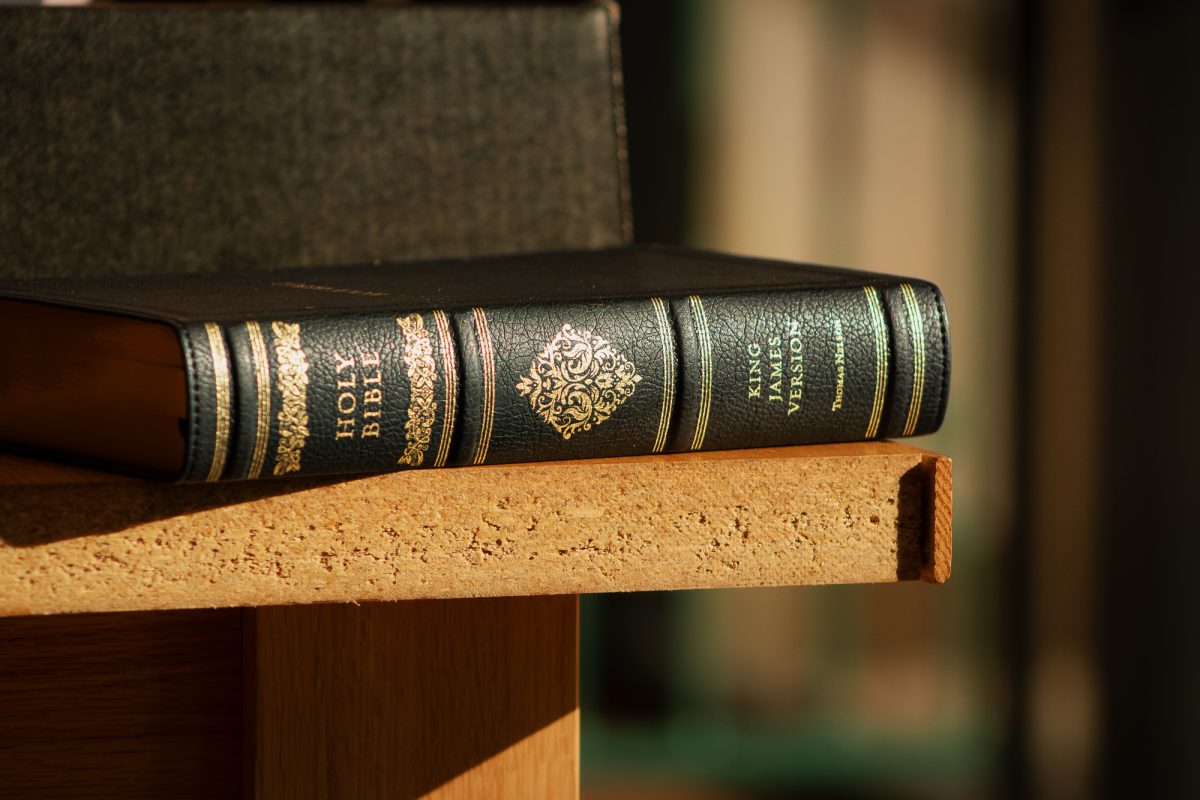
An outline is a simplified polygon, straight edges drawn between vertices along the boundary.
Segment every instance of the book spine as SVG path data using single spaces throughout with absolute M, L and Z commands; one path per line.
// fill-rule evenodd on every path
M 945 408 L 948 366 L 944 310 L 938 290 L 928 283 L 913 283 L 673 299 L 671 308 L 679 328 L 682 369 L 679 414 L 670 449 L 677 452 L 861 440 L 932 432 L 939 425 Z
M 186 480 L 208 480 L 376 472 L 403 468 L 491 464 L 861 440 L 932 432 L 944 416 L 949 370 L 945 307 L 936 286 L 915 281 L 805 290 L 467 309 L 463 311 L 335 316 L 192 326 L 184 331 L 193 391 Z
M 645 454 L 665 451 L 674 419 L 679 358 L 668 303 L 662 298 L 597 303 L 472 309 L 454 315 L 462 357 L 464 380 L 461 435 L 452 460 L 457 466 Z
M 598 304 L 477 309 L 454 316 L 464 366 L 465 391 L 461 435 L 452 463 L 461 465 L 711 450 L 862 440 L 933 432 L 944 416 L 949 372 L 944 305 L 936 286 L 915 281 L 844 288 L 666 298 Z
M 275 320 L 252 320 L 228 326 L 237 420 L 224 479 L 240 480 L 283 476 L 370 473 L 404 468 L 443 466 L 448 462 L 461 390 L 457 354 L 448 316 L 439 310 L 416 313 L 351 315 Z
M 232 442 L 235 411 L 233 404 L 234 389 L 229 348 L 221 325 L 214 322 L 186 325 L 179 331 L 188 379 L 188 416 L 184 464 L 180 480 L 189 481 L 217 481 L 225 474 Z
M 898 437 L 931 433 L 940 427 L 946 411 L 950 374 L 950 359 L 948 323 L 944 300 L 939 290 L 931 284 L 914 281 L 887 286 L 882 293 L 882 302 L 886 318 L 890 321 L 892 364 L 889 397 L 879 436 Z

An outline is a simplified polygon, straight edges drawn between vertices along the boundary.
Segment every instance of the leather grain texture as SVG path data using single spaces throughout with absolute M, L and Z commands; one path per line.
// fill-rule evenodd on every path
M 862 286 L 674 299 L 672 306 L 682 325 L 681 346 L 684 382 L 673 451 L 725 449 L 872 439 L 879 435 L 879 417 L 888 382 L 886 350 L 887 331 L 872 314 L 870 298 Z M 706 390 L 702 365 L 706 346 L 710 351 L 712 377 Z
M 490 343 L 481 340 L 475 312 L 455 314 L 464 356 L 464 398 L 461 437 L 455 460 L 456 464 L 505 463 L 646 454 L 653 452 L 660 424 L 666 425 L 662 412 L 666 387 L 664 363 L 676 360 L 674 337 L 670 330 L 660 333 L 659 318 L 650 299 L 567 304 L 534 304 L 481 309 Z
M 890 287 L 883 293 L 886 312 L 891 322 L 891 342 L 895 364 L 889 399 L 883 425 L 884 435 L 893 437 L 908 436 L 920 431 L 933 431 L 939 427 L 944 417 L 949 392 L 950 364 L 948 320 L 943 296 L 931 285 L 913 282 L 907 290 L 901 286 Z
M 226 435 L 218 431 L 218 408 L 224 398 L 218 397 L 217 366 L 219 359 L 215 359 L 207 327 L 203 322 L 191 322 L 180 326 L 179 331 L 187 376 L 188 396 L 187 400 L 188 418 L 187 445 L 180 479 L 187 481 L 206 481 L 211 473 L 222 473 L 219 450 L 221 446 L 228 448 L 233 429 Z M 100 418 L 94 424 L 104 424 Z
M 270 267 L 616 246 L 631 240 L 613 10 L 607 4 L 533 8 L 329 7 L 0 9 L 0 277 L 244 271 Z
M 180 275 L 0 282 L 0 296 L 162 319 L 179 328 L 190 371 L 192 436 L 185 481 L 371 472 L 408 467 L 501 463 L 860 440 L 930 433 L 941 423 L 947 400 L 949 353 L 944 306 L 938 288 L 926 282 L 862 272 L 657 246 L 635 246 L 605 250 L 271 271 L 222 276 Z

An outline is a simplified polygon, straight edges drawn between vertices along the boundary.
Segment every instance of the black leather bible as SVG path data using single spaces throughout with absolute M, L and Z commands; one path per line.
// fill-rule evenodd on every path
M 912 279 L 657 246 L 637 246 L 603 250 L 227 274 L 42 279 L 0 282 L 0 438 L 8 447 L 184 481 L 210 481 L 677 452 L 925 435 L 939 427 L 948 402 L 949 348 L 944 300 L 934 284 Z

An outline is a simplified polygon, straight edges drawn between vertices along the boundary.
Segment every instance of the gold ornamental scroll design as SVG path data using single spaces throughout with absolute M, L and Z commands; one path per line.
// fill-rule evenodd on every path
M 633 363 L 615 349 L 611 343 L 590 331 L 578 331 L 569 324 L 564 324 L 531 363 L 530 372 L 522 376 L 516 387 L 523 397 L 527 397 L 534 412 L 566 440 L 604 422 L 633 395 L 637 385 L 642 379 Z
M 436 405 L 434 387 L 437 373 L 431 337 L 425 325 L 422 315 L 414 313 L 396 319 L 403 335 L 403 355 L 409 386 L 409 401 L 405 426 L 406 446 L 398 464 L 414 467 L 421 465 L 430 446 L 432 433 L 436 418 Z
M 309 362 L 301 346 L 299 324 L 274 321 L 271 326 L 274 337 L 274 347 L 278 372 L 278 384 L 281 396 L 281 409 L 277 415 L 279 426 L 279 436 L 273 473 L 277 476 L 300 470 L 302 451 L 310 434 L 307 410 L 307 387 L 309 383 Z

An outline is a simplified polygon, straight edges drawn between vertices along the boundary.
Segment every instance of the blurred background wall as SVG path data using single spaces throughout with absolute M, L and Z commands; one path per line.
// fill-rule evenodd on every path
M 943 431 L 916 444 L 951 454 L 955 462 L 955 565 L 950 584 L 755 590 L 589 597 L 583 607 L 584 788 L 589 797 L 987 797 L 1200 796 L 1200 668 L 1197 639 L 1200 590 L 1192 578 L 1200 530 L 1190 498 L 1200 474 L 1191 455 L 1198 438 L 1190 418 L 1200 403 L 1191 321 L 1197 296 L 1197 113 L 1200 40 L 1196 4 L 1091 2 L 751 0 L 625 0 L 622 20 L 636 237 L 745 253 L 907 274 L 936 281 L 947 295 L 954 346 L 951 404 Z

